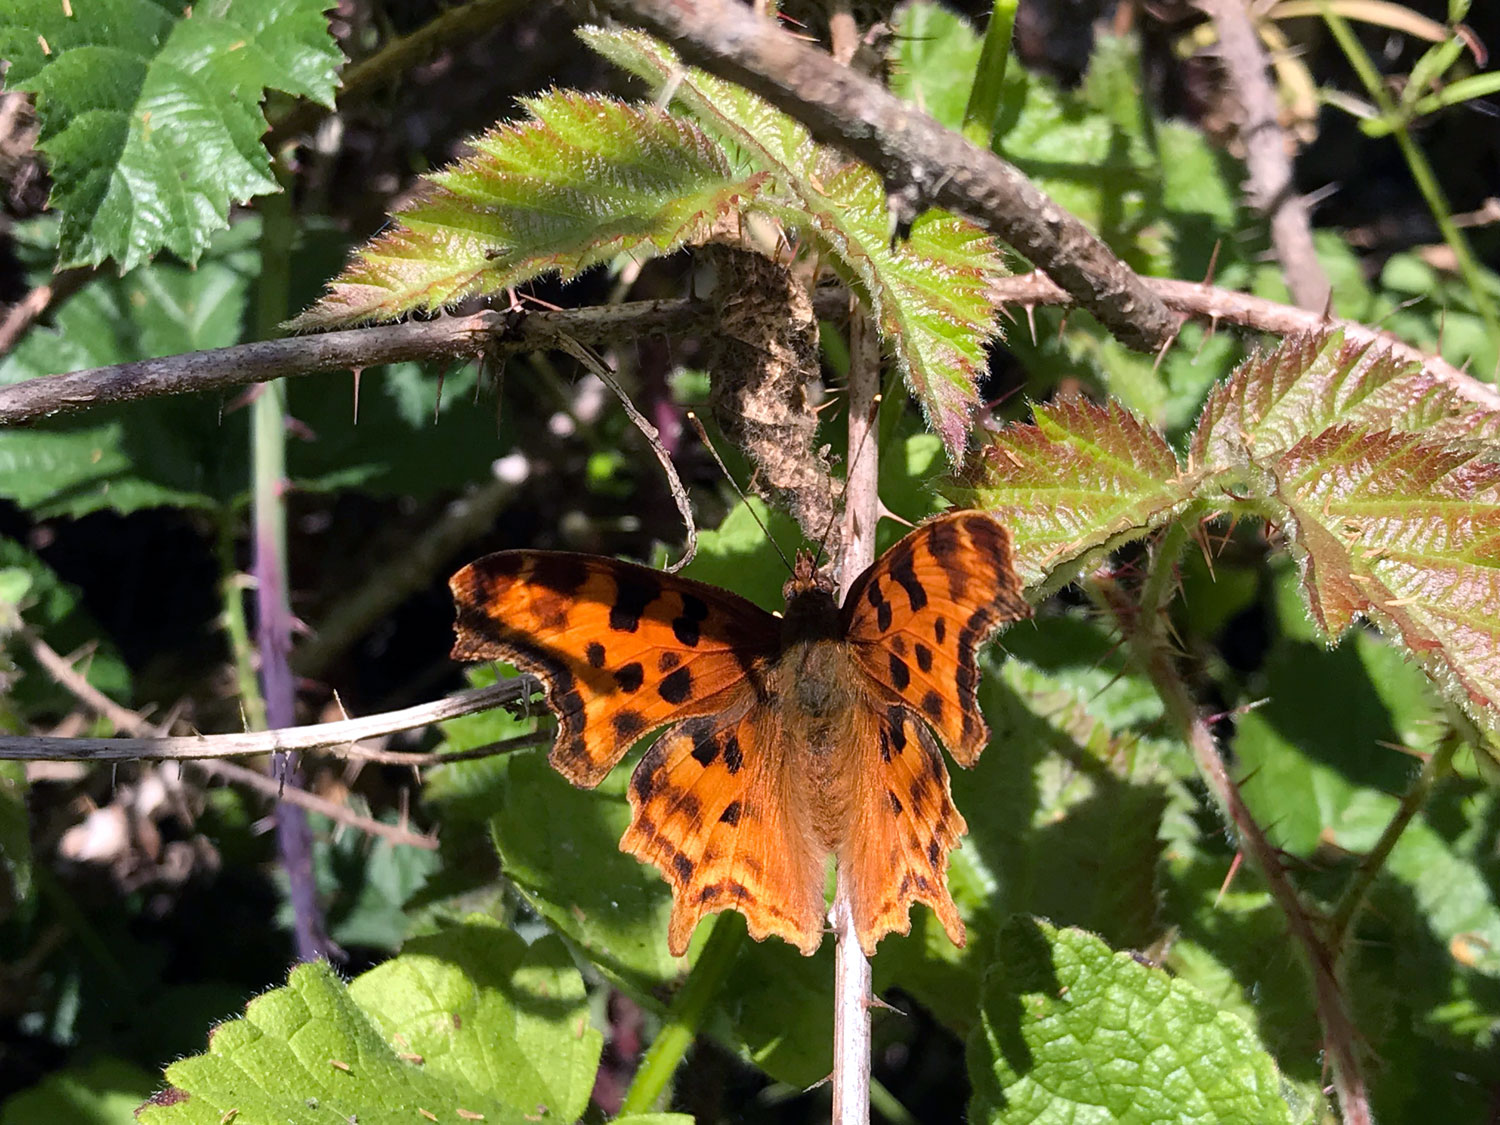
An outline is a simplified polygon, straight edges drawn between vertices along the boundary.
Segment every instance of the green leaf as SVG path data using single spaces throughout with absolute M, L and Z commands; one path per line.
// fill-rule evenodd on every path
M 244 485 L 244 413 L 224 413 L 224 399 L 217 394 L 180 397 L 96 408 L 76 417 L 46 420 L 0 431 L 0 495 L 32 511 L 37 517 L 76 516 L 103 509 L 125 512 L 156 506 L 211 508 Z M 249 284 L 258 266 L 255 244 L 259 224 L 251 220 L 220 236 L 196 270 L 171 262 L 154 263 L 123 278 L 99 277 L 61 307 L 54 327 L 32 330 L 0 364 L 0 385 L 45 375 L 230 345 L 239 342 Z
M 0 1125 L 33 1125 L 44 1122 L 66 1123 L 70 1125 L 132 1125 L 134 1111 L 150 1093 L 158 1081 L 152 1074 L 115 1058 L 99 1058 L 89 1064 L 55 1071 L 34 1086 L 13 1095 L 0 1106 Z
M 1275 1064 L 1240 1018 L 1217 1009 L 1196 989 L 1109 947 L 1085 932 L 1018 917 L 1003 929 L 981 999 L 981 1025 L 969 1041 L 969 1067 L 974 1093 L 969 1115 L 976 1121 L 1044 1123 L 1113 1122 L 1128 1125 L 1167 1121 L 1257 1125 L 1292 1121 Z
M 471 293 L 493 292 L 555 269 L 566 278 L 626 251 L 656 255 L 707 238 L 715 222 L 743 206 L 763 186 L 764 177 L 734 173 L 720 147 L 693 125 L 662 110 L 571 91 L 553 91 L 521 102 L 532 116 L 526 122 L 502 125 L 472 141 L 476 154 L 427 179 L 415 201 L 400 214 L 397 225 L 360 249 L 320 302 L 290 323 L 296 329 L 324 328 L 397 318 L 412 311 L 434 312 Z
M 95 265 L 111 257 L 129 271 L 165 247 L 190 263 L 199 259 L 213 231 L 226 226 L 229 205 L 278 189 L 260 138 L 266 126 L 259 106 L 267 89 L 331 104 L 341 57 L 323 16 L 329 0 L 232 0 L 192 9 L 153 0 L 90 0 L 77 11 L 50 0 L 11 0 L 0 12 L 0 56 L 9 60 L 8 88 L 35 93 L 40 132 L 39 147 L 47 157 L 54 183 L 51 205 L 62 213 L 61 265 Z
M 461 926 L 409 941 L 399 957 L 374 968 L 350 984 L 349 993 L 389 1042 L 405 1041 L 408 1050 L 422 1057 L 425 1072 L 458 1083 L 475 1084 L 483 1075 L 485 1092 L 535 1114 L 562 1121 L 578 1119 L 587 1107 L 602 1046 L 602 1035 L 590 1025 L 585 987 L 563 942 L 547 937 L 530 945 L 492 921 L 476 918 Z
M 210 1038 L 208 1053 L 173 1063 L 166 1071 L 171 1088 L 139 1111 L 142 1125 L 214 1125 L 232 1119 L 240 1125 L 280 1125 L 284 1122 L 377 1125 L 406 1125 L 426 1113 L 440 1120 L 460 1120 L 464 1111 L 490 1122 L 573 1121 L 586 1105 L 603 1038 L 589 1026 L 584 985 L 560 942 L 544 940 L 531 946 L 491 921 L 475 921 L 412 943 L 412 950 L 344 986 L 326 963 L 302 964 L 293 969 L 286 985 L 251 1001 L 243 1018 L 218 1026 Z
M 783 195 L 764 194 L 747 202 L 812 237 L 866 300 L 887 346 L 893 351 L 907 384 L 921 405 L 928 422 L 955 458 L 967 445 L 971 411 L 977 403 L 976 380 L 987 368 L 986 346 L 1000 331 L 986 286 L 1003 272 L 994 244 L 978 227 L 943 212 L 931 210 L 916 222 L 908 239 L 893 248 L 884 188 L 874 171 L 812 141 L 805 127 L 741 87 L 681 64 L 669 48 L 641 32 L 584 28 L 579 34 L 603 56 L 660 88 L 671 86 L 674 101 L 757 169 L 772 172 Z
M 1176 456 L 1161 436 L 1113 400 L 1103 407 L 1081 397 L 1065 397 L 1033 408 L 1034 424 L 1010 426 L 992 436 L 974 465 L 950 492 L 958 501 L 989 510 L 1010 527 L 1014 538 L 1017 565 L 1028 587 L 1039 585 L 1050 575 L 1071 574 L 1070 567 L 1092 553 L 1106 551 L 1175 516 L 1191 498 L 1191 482 L 1182 475 Z
M 409 919 L 403 908 L 440 869 L 441 861 L 435 852 L 413 847 L 397 846 L 387 840 L 370 840 L 354 833 L 335 834 L 330 840 L 320 832 L 313 845 L 314 872 L 318 891 L 329 904 L 326 916 L 329 935 L 340 946 L 392 950 L 400 948 L 408 933 Z M 289 932 L 293 924 L 292 907 L 283 899 L 277 922 Z M 277 881 L 286 894 L 286 876 L 278 872 Z M 333 827 L 324 820 L 320 826 Z
M 1192 461 L 1206 472 L 1221 474 L 1227 492 L 1246 487 L 1285 528 L 1301 570 L 1304 596 L 1323 634 L 1334 640 L 1362 617 L 1402 642 L 1450 697 L 1490 731 L 1500 730 L 1500 559 L 1500 465 L 1492 451 L 1500 416 L 1461 400 L 1435 378 L 1380 353 L 1347 345 L 1335 334 L 1293 340 L 1275 352 L 1245 365 L 1210 397 L 1192 441 Z

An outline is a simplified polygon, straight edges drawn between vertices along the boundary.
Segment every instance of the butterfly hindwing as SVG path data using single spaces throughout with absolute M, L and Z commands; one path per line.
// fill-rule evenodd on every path
M 848 880 L 856 934 L 867 956 L 873 956 L 876 944 L 886 933 L 909 933 L 911 903 L 919 901 L 931 906 L 952 942 L 962 947 L 966 930 L 947 888 L 948 855 L 968 829 L 952 800 L 948 772 L 935 739 L 922 720 L 895 703 L 883 713 L 871 711 L 857 727 L 851 745 L 857 760 L 850 830 L 837 859 Z
M 450 582 L 458 610 L 453 658 L 460 660 L 505 660 L 542 680 L 559 725 L 550 760 L 574 784 L 596 786 L 634 742 L 649 731 L 684 718 L 720 712 L 777 651 L 777 619 L 747 601 L 721 589 L 606 557 L 556 552 L 508 551 L 485 556 L 456 573 Z
M 657 866 L 673 888 L 674 903 L 669 930 L 669 949 L 676 956 L 685 954 L 693 928 L 704 915 L 731 908 L 745 915 L 750 935 L 758 940 L 774 933 L 810 955 L 822 939 L 824 907 L 823 898 L 824 851 L 813 844 L 805 820 L 805 806 L 790 790 L 805 780 L 791 775 L 786 742 L 780 737 L 775 713 L 747 692 L 726 714 L 687 719 L 673 727 L 645 752 L 628 787 L 633 817 L 620 849 Z
M 977 650 L 1002 624 L 1031 616 L 1014 565 L 1009 533 L 998 521 L 976 510 L 943 514 L 910 532 L 854 581 L 842 610 L 846 635 L 856 662 L 891 702 L 900 702 L 929 723 L 960 765 L 972 765 L 987 742 L 988 732 L 977 703 Z

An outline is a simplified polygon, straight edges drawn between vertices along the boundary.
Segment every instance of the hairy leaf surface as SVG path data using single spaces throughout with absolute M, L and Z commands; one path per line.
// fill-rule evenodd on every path
M 772 171 L 783 194 L 759 198 L 757 206 L 813 238 L 868 301 L 887 347 L 892 349 L 908 385 L 951 454 L 959 455 L 968 443 L 969 416 L 977 402 L 976 381 L 986 368 L 986 346 L 998 333 L 997 318 L 986 296 L 986 284 L 1002 272 L 994 244 L 978 227 L 943 212 L 931 211 L 916 222 L 909 238 L 893 246 L 883 186 L 875 172 L 812 140 L 805 126 L 743 88 L 681 64 L 671 49 L 642 33 L 589 28 L 580 33 L 595 50 L 659 88 L 672 87 L 675 102 L 742 156 L 750 167 Z
M 432 312 L 471 294 L 496 291 L 554 269 L 566 278 L 622 252 L 665 253 L 685 243 L 706 239 L 715 223 L 760 190 L 765 177 L 734 172 L 719 146 L 691 123 L 650 106 L 637 106 L 578 92 L 554 91 L 523 101 L 531 120 L 500 126 L 473 141 L 476 154 L 428 178 L 415 201 L 399 215 L 397 224 L 360 250 L 320 302 L 290 323 L 295 329 L 326 328 L 399 317 L 413 311 Z
M 1010 426 L 990 437 L 976 465 L 952 492 L 957 500 L 992 511 L 1013 530 L 1018 567 L 1028 585 L 1034 585 L 1091 551 L 1116 546 L 1167 520 L 1192 497 L 1192 485 L 1180 471 L 1176 456 L 1160 435 L 1114 400 L 1103 406 L 1081 397 L 1067 397 L 1034 407 L 1034 423 Z

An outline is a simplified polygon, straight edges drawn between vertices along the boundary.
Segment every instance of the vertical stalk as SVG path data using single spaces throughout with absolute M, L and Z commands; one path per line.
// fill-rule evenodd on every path
M 964 112 L 963 125 L 966 134 L 979 133 L 975 139 L 986 147 L 992 147 L 994 142 L 993 127 L 1003 95 L 1003 87 L 1013 35 L 1019 0 L 994 0 L 973 82 Z
M 878 521 L 878 419 L 876 407 L 880 370 L 879 336 L 866 314 L 856 305 L 851 316 L 851 351 L 848 381 L 848 466 L 839 578 L 840 598 L 846 597 L 853 580 L 875 560 L 875 529 Z M 830 917 L 836 941 L 832 1125 L 865 1125 L 869 1121 L 872 971 L 858 940 L 844 868 L 837 870 L 835 898 Z
M 666 1020 L 642 1061 L 621 1106 L 620 1115 L 652 1113 L 656 1109 L 678 1066 L 701 1029 L 712 1001 L 720 993 L 744 941 L 745 931 L 738 921 L 720 915 L 711 921 L 712 930 L 679 993 L 674 998 Z
M 286 384 L 281 380 L 265 383 L 252 405 L 251 426 L 252 460 L 253 570 L 256 580 L 256 644 L 260 658 L 260 682 L 265 721 L 270 730 L 295 725 L 295 684 L 289 663 L 292 615 L 289 602 L 285 502 L 286 476 L 285 424 L 287 415 Z M 313 839 L 305 809 L 280 801 L 274 806 L 278 849 L 288 881 L 297 960 L 307 962 L 327 955 L 330 947 L 317 900 L 313 866 Z M 288 310 L 293 219 L 285 167 L 277 166 L 284 189 L 262 201 L 261 272 L 255 311 L 254 335 L 259 339 L 272 338 Z M 294 756 L 277 752 L 271 771 L 284 787 L 302 787 Z

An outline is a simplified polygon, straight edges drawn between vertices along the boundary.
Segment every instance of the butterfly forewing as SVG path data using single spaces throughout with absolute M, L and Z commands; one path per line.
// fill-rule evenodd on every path
M 574 784 L 596 786 L 640 736 L 674 721 L 723 711 L 777 651 L 779 625 L 773 616 L 727 591 L 606 557 L 557 552 L 509 551 L 489 555 L 460 570 L 450 581 L 458 611 L 453 658 L 460 660 L 505 660 L 542 680 L 559 725 L 550 760 Z
M 750 935 L 758 940 L 774 933 L 810 955 L 822 940 L 824 852 L 815 846 L 804 823 L 805 805 L 791 790 L 805 780 L 793 775 L 774 709 L 756 702 L 748 689 L 744 698 L 725 715 L 687 719 L 670 730 L 644 754 L 632 778 L 629 794 L 634 816 L 621 842 L 621 850 L 657 865 L 673 888 L 674 900 L 668 943 L 673 955 L 685 954 L 693 928 L 704 915 L 731 908 L 745 915 Z
M 940 516 L 909 533 L 854 581 L 843 608 L 846 635 L 856 662 L 889 700 L 902 703 L 929 723 L 960 765 L 972 765 L 987 742 L 988 732 L 977 703 L 977 650 L 1003 624 L 1031 616 L 1014 565 L 1009 533 L 999 522 L 981 512 L 963 511 Z

